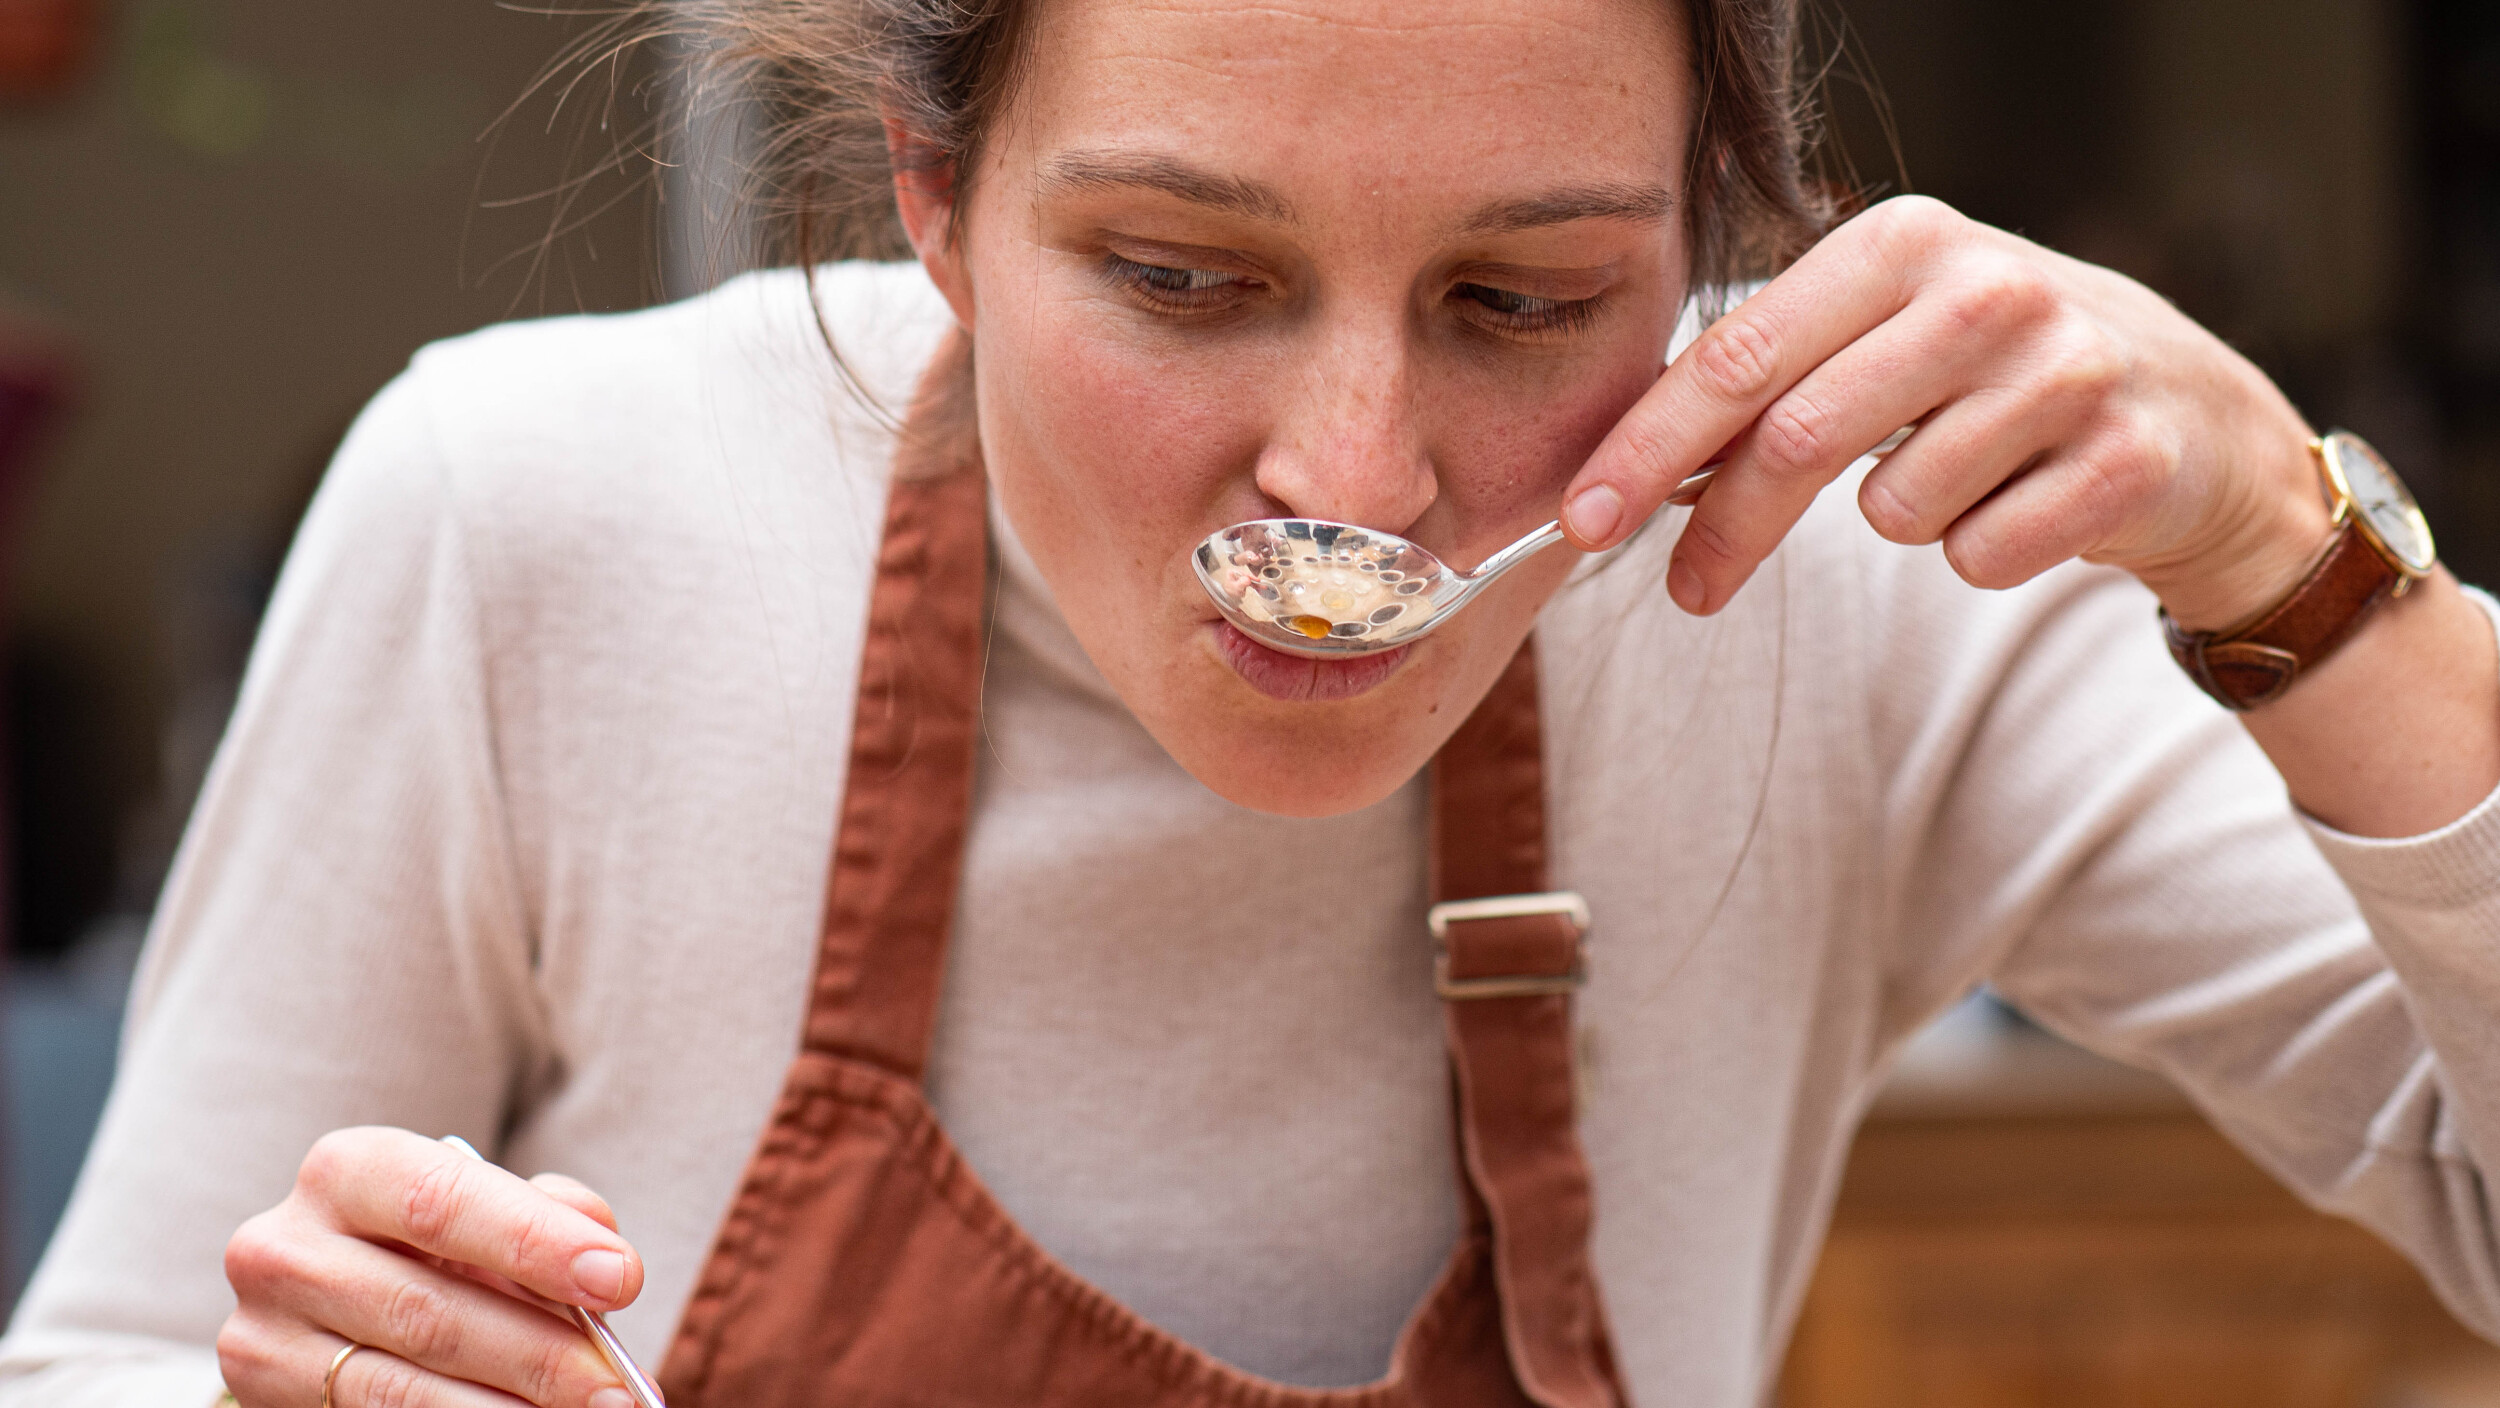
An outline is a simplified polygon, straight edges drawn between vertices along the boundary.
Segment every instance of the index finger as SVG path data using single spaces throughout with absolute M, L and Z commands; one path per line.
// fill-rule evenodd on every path
M 396 1242 L 430 1255 L 495 1273 L 549 1300 L 607 1310 L 630 1303 L 639 1292 L 643 1271 L 637 1254 L 618 1233 L 510 1172 L 408 1131 L 375 1128 L 342 1131 L 324 1138 L 305 1163 L 302 1179 L 341 1230 L 371 1240 Z
M 1698 335 L 1608 434 L 1564 494 L 1563 526 L 1574 545 L 1589 552 L 1617 545 L 1659 508 L 1673 489 L 1742 435 L 1771 404 L 1823 362 L 1907 306 L 1911 289 L 1862 238 L 1827 238 L 1767 285 Z

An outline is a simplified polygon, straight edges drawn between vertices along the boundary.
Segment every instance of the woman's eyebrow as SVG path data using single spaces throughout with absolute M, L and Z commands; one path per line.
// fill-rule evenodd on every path
M 1626 183 L 1605 183 L 1557 189 L 1528 199 L 1496 202 L 1479 208 L 1460 223 L 1460 232 L 1472 235 L 1508 233 L 1595 218 L 1610 218 L 1653 223 L 1664 220 L 1675 208 L 1675 198 L 1665 187 Z
M 1273 188 L 1258 182 L 1209 172 L 1165 155 L 1081 151 L 1062 154 L 1049 162 L 1040 179 L 1046 191 L 1085 191 L 1129 187 L 1155 190 L 1198 204 L 1270 223 L 1291 224 L 1298 219 L 1288 201 Z
M 1158 191 L 1192 203 L 1267 222 L 1291 225 L 1299 220 L 1291 204 L 1273 187 L 1249 179 L 1211 172 L 1164 154 L 1077 150 L 1056 156 L 1045 168 L 1040 181 L 1045 191 L 1066 192 L 1135 188 Z M 1529 198 L 1499 201 L 1478 208 L 1459 223 L 1459 232 L 1472 235 L 1501 234 L 1595 218 L 1661 222 L 1675 209 L 1675 198 L 1665 187 L 1632 183 L 1599 183 L 1554 189 Z

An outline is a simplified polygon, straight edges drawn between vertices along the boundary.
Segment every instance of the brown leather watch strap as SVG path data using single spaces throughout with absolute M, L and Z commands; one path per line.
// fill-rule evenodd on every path
M 2301 673 L 2326 659 L 2406 579 L 2362 531 L 2357 514 L 2347 517 L 2318 561 L 2290 593 L 2252 620 L 2220 632 L 2187 632 L 2162 611 L 2161 619 L 2171 652 L 2185 671 L 2212 697 L 2234 711 L 2247 711 L 2281 696 Z

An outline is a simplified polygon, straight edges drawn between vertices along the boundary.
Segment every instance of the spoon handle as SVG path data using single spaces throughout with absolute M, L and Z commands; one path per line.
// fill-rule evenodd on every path
M 1683 480 L 1669 492 L 1664 501 L 1664 505 L 1687 505 L 1697 502 L 1714 478 L 1722 461 L 1700 470 Z

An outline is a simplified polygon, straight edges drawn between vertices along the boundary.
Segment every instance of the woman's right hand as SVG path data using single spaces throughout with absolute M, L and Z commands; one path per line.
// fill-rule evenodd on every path
M 642 1287 L 643 1267 L 603 1200 L 579 1183 L 550 1173 L 529 1181 L 405 1129 L 369 1128 L 337 1130 L 314 1144 L 286 1201 L 244 1224 L 229 1243 L 224 1264 L 239 1303 L 217 1340 L 225 1381 L 243 1408 L 320 1408 L 325 1373 L 347 1342 L 367 1346 L 340 1366 L 332 1408 L 516 1408 L 632 1408 L 631 1398 L 588 1339 L 539 1298 L 606 1311 L 631 1303 Z

